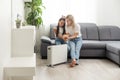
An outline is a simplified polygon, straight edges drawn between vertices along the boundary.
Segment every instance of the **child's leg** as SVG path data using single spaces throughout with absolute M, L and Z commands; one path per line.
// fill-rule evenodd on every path
M 62 43 L 61 39 L 57 38 L 55 40 L 55 44 L 58 45 L 60 45 Z

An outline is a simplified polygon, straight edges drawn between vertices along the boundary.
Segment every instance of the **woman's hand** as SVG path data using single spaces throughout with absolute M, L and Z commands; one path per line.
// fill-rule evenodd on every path
M 75 39 L 78 35 L 77 31 L 76 33 L 73 34 L 75 35 L 69 36 L 69 39 Z
M 70 40 L 69 39 L 69 35 L 65 34 L 66 35 L 62 35 L 64 36 L 62 37 L 64 41 Z

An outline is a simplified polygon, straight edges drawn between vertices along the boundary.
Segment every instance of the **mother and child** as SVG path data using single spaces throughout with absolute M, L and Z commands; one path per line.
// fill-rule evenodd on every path
M 75 23 L 74 18 L 72 15 L 68 15 L 65 17 L 63 17 L 59 19 L 58 24 L 56 28 L 55 30 L 54 28 L 54 31 L 56 35 L 56 40 L 55 41 L 56 45 L 64 44 L 68 44 L 69 49 L 71 58 L 72 59 L 70 65 L 70 67 L 74 67 L 75 65 L 79 65 L 79 60 L 80 52 L 82 44 L 82 37 L 80 36 L 82 36 L 80 31 L 81 31 L 80 25 Z

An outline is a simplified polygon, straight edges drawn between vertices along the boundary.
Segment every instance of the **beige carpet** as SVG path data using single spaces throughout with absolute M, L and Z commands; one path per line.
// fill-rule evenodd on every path
M 53 68 L 48 67 L 46 66 L 47 61 L 45 60 L 40 59 L 39 55 L 37 55 L 36 62 L 37 62 L 36 73 L 35 80 L 120 80 L 120 68 L 118 67 L 119 66 L 110 61 L 105 59 L 80 59 L 80 65 L 73 68 L 71 68 L 70 69 L 69 64 L 64 64 L 58 65 Z

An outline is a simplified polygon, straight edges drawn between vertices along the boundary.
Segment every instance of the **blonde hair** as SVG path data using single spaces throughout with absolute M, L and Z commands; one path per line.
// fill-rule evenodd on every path
M 67 19 L 71 20 L 72 23 L 71 24 L 72 27 L 75 28 L 75 21 L 73 16 L 71 15 L 67 15 L 66 18 Z

